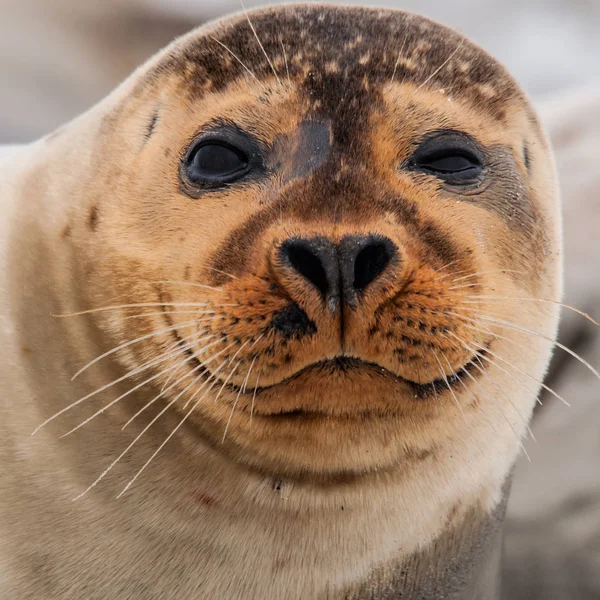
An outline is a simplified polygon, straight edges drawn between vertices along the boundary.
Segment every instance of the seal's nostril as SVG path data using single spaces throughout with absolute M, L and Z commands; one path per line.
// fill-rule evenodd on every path
M 337 296 L 338 288 L 339 272 L 335 246 L 325 238 L 313 238 L 311 239 L 290 239 L 283 243 L 280 250 L 283 260 L 299 274 L 313 285 L 321 294 L 325 298 L 332 295 Z
M 326 295 L 329 287 L 327 279 L 327 275 L 320 259 L 312 250 L 307 247 L 300 245 L 293 245 L 289 247 L 287 256 L 291 266 L 314 285 L 324 295 Z
M 382 273 L 390 261 L 392 256 L 386 244 L 378 241 L 373 241 L 372 243 L 362 248 L 356 257 L 354 267 L 354 275 L 353 286 L 355 290 L 359 291 L 364 289 Z

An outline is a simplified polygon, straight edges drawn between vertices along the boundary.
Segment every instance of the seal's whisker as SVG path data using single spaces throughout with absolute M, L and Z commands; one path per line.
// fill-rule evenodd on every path
M 138 384 L 107 404 L 67 432 L 60 436 L 60 439 L 65 438 L 81 428 L 94 419 L 102 414 L 121 400 L 155 380 L 176 368 L 175 366 L 171 365 L 171 366 L 163 370 Z
M 459 51 L 462 47 L 464 43 L 464 39 L 461 39 L 454 51 L 450 54 L 442 64 L 432 72 L 430 76 L 425 79 L 417 88 L 418 91 L 422 88 L 438 74 L 450 61 Z
M 221 293 L 224 291 L 222 288 L 218 288 L 195 282 L 185 281 L 159 280 L 161 281 L 154 281 L 150 283 L 173 285 L 185 285 L 199 288 L 204 289 L 211 291 L 216 291 Z
M 103 479 L 112 469 L 127 453 L 161 416 L 179 399 L 179 395 L 172 400 L 157 414 L 122 452 L 98 477 L 93 483 L 80 494 L 73 499 L 74 502 L 85 495 Z
M 264 47 L 259 38 L 255 28 L 250 18 L 247 10 L 244 4 L 243 0 L 240 0 L 241 5 L 249 25 L 268 63 L 272 70 L 279 85 L 282 85 L 281 81 L 276 71 L 274 66 L 267 53 Z
M 223 362 L 215 372 L 210 372 L 210 370 L 206 369 L 203 374 L 207 374 L 207 382 L 210 382 L 212 380 L 218 381 L 217 376 L 223 366 L 229 365 L 232 359 L 225 359 Z M 228 350 L 236 344 L 233 341 L 220 351 L 213 355 L 208 359 L 202 361 L 202 365 L 207 365 L 214 361 L 217 358 L 222 355 Z M 191 398 L 182 406 L 184 411 L 192 400 Z
M 452 316 L 467 321 L 474 321 L 483 325 L 482 319 L 491 327 L 496 327 L 505 328 L 530 335 L 546 341 L 563 350 L 572 356 L 589 370 L 600 380 L 600 374 L 591 364 L 578 354 L 566 346 L 550 337 L 533 330 L 527 328 L 513 322 L 483 314 L 475 313 L 475 317 L 479 320 L 450 311 L 445 311 L 441 314 Z M 464 309 L 473 312 L 478 309 Z
M 166 361 L 172 356 L 176 356 L 181 352 L 178 349 L 177 351 L 165 356 L 164 354 L 145 363 L 141 366 L 136 368 L 122 376 L 104 385 L 60 410 L 40 424 L 31 434 L 33 436 L 42 428 L 60 416 L 86 400 L 127 379 L 142 372 L 147 369 Z
M 156 401 L 161 398 L 164 394 L 178 385 L 182 381 L 191 376 L 200 369 L 203 369 L 199 376 L 195 381 L 204 375 L 208 374 L 210 380 L 210 372 L 208 365 L 230 348 L 233 344 L 232 343 L 219 352 L 204 360 L 190 371 L 183 375 L 168 387 L 165 385 L 161 388 L 160 393 L 151 400 L 128 420 L 122 428 L 123 431 L 126 428 L 139 416 Z M 214 345 L 220 341 L 220 340 L 203 348 L 195 352 L 190 356 L 187 357 L 176 366 L 175 370 L 171 373 L 170 378 L 172 378 L 173 374 L 193 358 L 198 358 L 201 352 L 205 351 L 209 347 Z
M 148 302 L 146 303 L 136 303 L 117 305 L 113 305 L 84 310 L 76 312 L 61 314 L 53 314 L 52 316 L 56 318 L 64 318 L 96 313 L 106 311 L 113 311 L 130 308 L 159 307 L 195 307 L 200 308 L 208 306 L 216 306 L 209 302 L 204 302 L 200 303 L 194 302 L 177 303 L 171 302 Z M 233 305 L 218 305 L 221 306 L 235 306 Z
M 504 326 L 510 329 L 523 332 L 545 340 L 551 343 L 568 353 L 585 366 L 600 380 L 600 373 L 587 361 L 575 352 L 561 343 L 545 335 L 505 320 L 492 317 L 487 317 L 486 315 L 476 314 L 475 316 L 496 326 Z
M 449 278 L 450 277 L 457 275 L 461 275 L 464 273 L 468 273 L 471 271 L 468 269 L 463 269 L 463 270 L 444 273 L 442 275 L 435 278 L 434 281 L 441 281 Z
M 216 404 L 221 394 L 227 385 L 229 381 L 241 364 L 242 361 L 238 361 L 238 362 L 232 369 L 227 377 L 223 382 L 221 387 L 214 400 L 213 399 L 213 404 Z M 229 361 L 230 365 L 231 361 Z
M 468 425 L 467 419 L 462 407 L 451 386 L 449 382 L 448 378 L 436 352 L 432 351 L 433 355 L 438 363 L 442 377 L 456 404 L 460 411 L 464 421 Z M 440 350 L 451 370 L 452 370 L 449 362 L 441 350 Z
M 236 280 L 240 279 L 238 277 L 230 273 L 220 269 L 208 266 L 203 266 L 202 269 L 209 270 L 222 274 Z
M 394 81 L 399 63 L 401 59 L 403 51 L 404 51 L 408 37 L 409 36 L 405 36 L 404 40 L 400 49 L 398 53 L 397 59 L 395 63 L 391 79 L 390 78 L 390 83 L 391 85 Z
M 253 415 L 254 413 L 255 401 L 257 393 L 260 377 L 262 375 L 262 371 L 259 371 L 256 381 L 253 393 L 250 415 L 250 423 L 252 423 Z
M 247 66 L 232 50 L 219 40 L 213 36 L 209 35 L 210 38 L 226 50 L 245 70 L 264 90 L 265 86 Z
M 466 275 L 457 278 L 452 281 L 452 283 L 456 283 L 460 281 L 479 276 L 486 274 L 499 273 L 510 273 L 517 274 L 526 275 L 527 273 L 523 271 L 512 270 L 508 269 L 496 269 L 494 270 L 489 270 L 476 272 Z
M 162 449 L 179 429 L 184 424 L 200 403 L 202 399 L 208 395 L 218 380 L 215 380 L 212 384 L 198 400 L 194 403 L 192 407 L 179 423 L 161 444 L 143 466 L 129 482 L 117 497 L 118 500 L 131 486 L 159 453 Z M 225 361 L 224 361 L 221 366 L 225 366 Z M 166 406 L 164 410 L 170 407 Z M 160 413 L 155 419 L 160 416 Z M 153 424 L 154 420 L 149 425 Z
M 188 362 L 192 357 L 196 357 L 197 353 L 205 351 L 209 348 L 219 343 L 220 339 L 213 343 L 210 343 L 194 353 L 192 356 L 188 356 L 183 360 L 179 364 L 177 369 L 170 375 L 162 386 L 161 391 L 163 391 L 170 382 L 171 378 L 177 371 L 180 368 Z M 206 339 L 209 339 L 217 337 L 212 334 L 200 339 L 201 340 L 196 340 L 196 344 L 197 343 Z M 187 348 L 182 348 L 183 350 L 187 350 Z
M 120 345 L 102 354 L 88 363 L 73 375 L 72 380 L 74 380 L 85 371 L 96 363 L 109 356 L 118 352 L 123 349 L 140 342 L 160 335 L 168 333 L 177 329 L 181 329 L 189 327 L 193 327 L 197 325 L 197 321 L 193 320 L 181 324 L 173 325 L 163 329 L 157 330 L 134 339 Z
M 291 81 L 289 67 L 285 46 L 282 39 L 280 37 L 280 41 L 283 53 L 287 76 L 288 85 L 291 89 Z
M 495 383 L 494 384 L 495 389 L 500 392 L 512 407 L 523 423 L 526 427 L 529 434 L 534 441 L 537 441 L 529 425 L 528 420 L 515 405 L 502 387 Z M 481 352 L 468 347 L 465 341 L 461 339 L 458 336 L 454 335 L 452 336 L 464 347 L 470 350 L 479 360 L 485 356 Z M 479 382 L 469 373 L 468 369 L 462 369 L 476 384 L 480 386 L 483 392 L 485 392 Z M 485 376 L 490 374 L 482 367 L 474 363 L 474 366 Z M 523 383 L 513 376 L 510 376 L 521 385 Z M 448 337 L 442 334 L 442 337 L 444 337 L 450 341 Z
M 527 420 L 517 408 L 503 389 L 496 383 L 492 381 L 494 388 L 501 393 L 513 408 L 526 427 L 529 434 L 534 442 L 537 441 Z M 514 434 L 517 442 L 524 452 L 530 462 L 531 461 L 530 457 L 516 430 L 506 415 L 502 412 L 501 414 Z M 465 366 L 461 370 L 482 392 L 485 397 L 486 393 L 481 384 L 470 372 Z M 468 388 L 461 377 L 459 380 L 465 390 L 469 392 L 474 399 L 477 405 L 481 404 L 479 400 L 472 389 Z M 488 373 L 484 369 L 480 369 L 475 363 L 475 367 L 479 369 L 483 375 L 487 377 Z M 446 336 L 442 336 L 449 340 Z
M 165 311 L 144 313 L 140 313 L 133 315 L 128 316 L 123 318 L 123 320 L 128 320 L 147 317 L 153 316 L 172 315 L 192 314 L 201 315 L 214 315 L 218 313 L 215 311 L 206 311 L 188 310 L 183 311 Z M 210 319 L 198 319 L 198 323 L 209 320 Z
M 485 354 L 479 353 L 480 357 L 484 360 L 488 361 L 514 380 L 521 385 L 525 385 L 522 380 L 517 379 L 514 375 L 505 369 L 496 362 L 492 360 L 486 355 L 489 354 L 529 379 L 553 395 L 567 406 L 571 406 L 566 400 L 551 388 L 536 378 L 521 369 L 509 361 L 503 358 L 488 348 L 473 341 L 472 344 L 481 350 L 485 351 Z M 447 332 L 453 337 L 457 339 L 469 350 L 474 354 L 479 351 L 463 342 L 453 332 Z
M 228 421 L 225 428 L 222 440 L 222 443 L 224 443 L 226 438 L 227 433 L 236 408 L 242 393 L 245 393 L 246 387 L 257 357 L 255 357 L 252 361 L 246 376 L 242 385 L 239 389 L 236 398 L 235 402 L 233 404 Z
M 578 314 L 597 326 L 600 326 L 600 324 L 588 314 L 570 305 L 558 301 L 547 299 L 524 297 L 496 296 L 490 295 L 469 295 L 465 296 L 471 300 L 464 300 L 461 302 L 468 304 L 474 304 L 478 303 L 477 300 L 497 300 L 526 301 L 553 304 L 572 311 Z
M 434 270 L 438 273 L 440 273 L 451 266 L 455 265 L 456 263 L 460 262 L 461 259 L 458 259 L 447 263 L 441 267 Z

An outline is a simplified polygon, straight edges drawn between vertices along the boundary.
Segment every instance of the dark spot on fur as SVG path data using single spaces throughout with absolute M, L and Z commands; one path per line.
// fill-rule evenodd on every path
M 66 238 L 71 236 L 72 230 L 70 225 L 68 225 L 62 230 L 61 234 L 61 238 L 65 239 Z
M 202 493 L 197 493 L 194 498 L 197 503 L 207 508 L 216 508 L 219 506 L 219 502 L 210 496 L 206 494 Z
M 152 136 L 155 130 L 156 125 L 158 121 L 158 111 L 155 111 L 152 116 L 147 126 L 145 134 L 145 141 L 148 141 Z
M 88 218 L 88 226 L 92 231 L 96 231 L 97 229 L 99 217 L 99 210 L 96 204 L 90 210 Z
M 297 338 L 317 333 L 316 325 L 297 304 L 292 304 L 281 310 L 275 315 L 271 321 L 270 326 L 286 338 Z
M 528 146 L 526 142 L 525 142 L 523 146 L 523 158 L 525 166 L 528 172 L 530 172 L 530 166 L 531 168 L 530 159 L 530 155 Z

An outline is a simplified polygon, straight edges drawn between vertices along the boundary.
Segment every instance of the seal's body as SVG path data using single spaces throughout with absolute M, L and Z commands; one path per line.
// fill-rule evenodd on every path
M 560 222 L 552 159 L 536 118 L 518 86 L 491 57 L 454 32 L 422 18 L 397 11 L 297 5 L 242 14 L 190 33 L 153 59 L 97 107 L 49 137 L 18 151 L 2 165 L 2 370 L 0 511 L 0 597 L 5 598 L 396 598 L 496 598 L 503 498 L 555 336 L 560 282 Z

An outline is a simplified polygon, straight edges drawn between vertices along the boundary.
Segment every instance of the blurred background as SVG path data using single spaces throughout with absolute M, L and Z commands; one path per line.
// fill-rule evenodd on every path
M 412 10 L 452 26 L 481 44 L 509 68 L 539 107 L 556 149 L 565 205 L 566 270 L 566 301 L 600 319 L 600 193 L 600 170 L 597 165 L 600 137 L 600 0 L 378 0 L 345 0 L 345 4 L 374 4 Z M 0 143 L 28 142 L 44 135 L 100 100 L 138 65 L 177 36 L 202 23 L 241 8 L 240 0 L 103 0 L 99 2 L 80 0 L 0 0 Z M 525 442 L 532 463 L 522 458 L 517 466 L 506 526 L 504 600 L 600 600 L 600 382 L 564 353 L 555 357 L 546 382 L 574 405 L 569 410 L 547 394 L 541 396 L 545 407 L 535 413 L 533 429 L 539 442 Z M 561 327 L 560 340 L 595 365 L 600 365 L 600 337 L 597 330 L 577 315 L 566 313 Z M 266 3 L 246 0 L 247 8 Z

